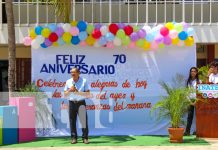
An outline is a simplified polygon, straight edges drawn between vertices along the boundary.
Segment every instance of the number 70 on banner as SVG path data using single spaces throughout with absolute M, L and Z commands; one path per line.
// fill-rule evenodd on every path
M 115 56 L 115 60 L 114 64 L 118 64 L 119 63 L 123 64 L 126 63 L 126 55 L 122 54 L 118 55 L 113 55 L 114 58 Z

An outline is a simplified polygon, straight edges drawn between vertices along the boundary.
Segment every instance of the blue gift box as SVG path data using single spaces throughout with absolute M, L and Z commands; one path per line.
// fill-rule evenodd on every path
M 0 139 L 0 145 L 2 144 L 6 145 L 9 144 L 13 144 L 18 142 L 18 122 L 17 107 L 15 106 L 0 106 Z

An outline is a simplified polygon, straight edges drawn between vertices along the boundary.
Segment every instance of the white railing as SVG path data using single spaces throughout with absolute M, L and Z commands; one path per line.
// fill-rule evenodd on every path
M 91 23 L 99 22 L 102 23 L 119 22 L 123 22 L 141 24 L 153 24 L 162 23 L 170 21 L 174 21 L 179 22 L 184 21 L 193 24 L 201 25 L 203 24 L 205 25 L 218 24 L 218 0 L 155 0 L 90 0 L 72 0 L 72 5 L 71 20 L 84 20 Z M 15 22 L 16 26 L 28 26 L 31 24 L 41 24 L 53 22 L 62 22 L 61 18 L 56 16 L 54 7 L 48 2 L 50 0 L 14 0 L 14 10 Z M 5 22 L 5 0 L 0 0 L 0 29 Z

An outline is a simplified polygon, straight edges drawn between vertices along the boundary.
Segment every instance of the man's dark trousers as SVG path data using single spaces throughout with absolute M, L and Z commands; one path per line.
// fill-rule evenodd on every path
M 89 133 L 88 127 L 87 114 L 86 109 L 86 105 L 85 100 L 80 100 L 82 101 L 69 101 L 69 119 L 70 123 L 71 137 L 73 139 L 77 139 L 77 127 L 76 129 L 77 116 L 79 116 L 80 122 L 82 126 L 82 139 L 88 139 L 88 131 Z

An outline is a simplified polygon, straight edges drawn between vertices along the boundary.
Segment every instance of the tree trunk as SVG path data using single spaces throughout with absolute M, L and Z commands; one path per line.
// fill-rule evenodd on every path
M 64 18 L 65 23 L 69 23 L 70 22 L 71 8 L 71 0 L 67 0 L 66 2 L 65 0 L 65 10 L 66 8 L 65 13 L 65 20 Z
M 6 0 L 6 10 L 7 18 L 8 36 L 8 58 L 9 62 L 8 73 L 8 80 L 9 96 L 11 96 L 12 92 L 16 91 L 15 90 L 15 71 L 16 55 L 16 51 L 15 34 L 14 22 L 13 9 L 13 5 L 12 0 Z

